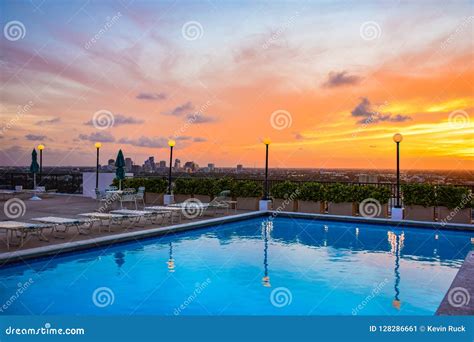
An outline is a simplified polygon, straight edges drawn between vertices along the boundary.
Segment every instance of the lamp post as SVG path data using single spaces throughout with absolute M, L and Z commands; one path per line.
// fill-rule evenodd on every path
M 40 183 L 41 185 L 42 179 L 42 157 L 43 151 L 45 147 L 43 144 L 39 144 L 37 147 L 40 152 L 39 174 Z
M 269 194 L 268 173 L 268 166 L 269 150 L 269 146 L 271 142 L 270 138 L 265 138 L 264 137 L 263 142 L 265 145 L 266 150 L 265 169 L 264 193 L 264 194 L 263 198 L 259 201 L 259 210 L 262 211 L 266 211 L 270 209 L 271 207 L 271 202 L 269 198 Z
M 269 146 L 271 142 L 270 138 L 265 138 L 263 141 L 264 145 L 265 143 L 266 151 L 265 171 L 265 176 L 264 195 L 263 200 L 269 200 L 269 196 L 268 179 L 268 160 L 269 150 Z
M 173 148 L 176 144 L 175 140 L 170 139 L 168 142 L 168 146 L 170 147 L 170 157 L 169 164 L 170 162 L 169 168 L 168 181 L 168 185 L 167 194 L 165 194 L 164 199 L 164 204 L 166 205 L 171 204 L 175 201 L 174 200 L 172 193 L 172 168 Z
M 396 159 L 397 177 L 397 181 L 396 200 L 396 208 L 401 208 L 400 201 L 400 143 L 403 139 L 403 137 L 400 133 L 397 133 L 393 135 L 393 140 L 396 144 Z
M 96 150 L 96 189 L 100 188 L 99 187 L 99 158 L 100 152 L 99 152 L 102 145 L 100 142 L 96 142 L 95 144 Z

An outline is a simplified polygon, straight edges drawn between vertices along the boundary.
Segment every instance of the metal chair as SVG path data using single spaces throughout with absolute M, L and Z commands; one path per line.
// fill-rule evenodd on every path
M 135 191 L 126 191 L 130 189 L 125 189 L 120 198 L 121 208 L 123 208 L 123 203 L 133 203 L 135 204 L 135 208 L 137 211 L 138 207 L 137 204 Z
M 135 196 L 137 201 L 142 203 L 143 207 L 145 207 L 145 187 L 139 187 L 137 192 Z

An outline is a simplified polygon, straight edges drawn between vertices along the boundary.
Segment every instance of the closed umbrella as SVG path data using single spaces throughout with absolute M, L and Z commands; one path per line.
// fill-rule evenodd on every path
M 37 159 L 37 153 L 35 149 L 33 149 L 32 154 L 32 159 L 30 167 L 30 171 L 33 175 L 34 184 L 33 188 L 34 194 L 31 200 L 41 200 L 41 198 L 37 196 L 36 191 L 36 175 L 39 171 L 39 167 L 40 169 Z
M 116 171 L 116 177 L 119 181 L 119 190 L 121 190 L 121 183 L 124 178 L 125 180 L 125 171 L 124 169 L 125 165 L 125 161 L 122 150 L 120 149 L 117 156 L 115 163 Z

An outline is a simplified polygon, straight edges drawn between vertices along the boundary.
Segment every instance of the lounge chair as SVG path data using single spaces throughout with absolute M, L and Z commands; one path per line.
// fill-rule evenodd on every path
M 174 221 L 174 217 L 177 216 L 178 218 L 178 222 L 181 222 L 182 213 L 183 211 L 181 207 L 163 206 L 148 206 L 143 208 L 145 209 L 143 210 L 149 211 L 160 212 L 169 213 L 170 221 L 171 225 Z
M 0 230 L 4 230 L 6 235 L 6 241 L 7 249 L 10 249 L 10 245 L 16 245 L 22 247 L 26 238 L 28 234 L 33 233 L 37 234 L 40 240 L 45 241 L 49 240 L 43 235 L 43 230 L 48 228 L 52 228 L 51 225 L 31 223 L 14 221 L 0 221 Z M 15 236 L 21 240 L 17 243 L 11 243 Z
M 211 207 L 209 203 L 204 203 L 196 201 L 190 201 L 186 202 L 187 201 L 180 203 L 170 204 L 169 207 L 180 208 L 184 217 L 189 218 L 196 218 L 196 217 L 204 215 L 205 212 Z
M 80 216 L 87 217 L 91 219 L 95 219 L 99 221 L 99 234 L 101 231 L 101 227 L 103 226 L 107 226 L 109 232 L 111 232 L 111 226 L 116 223 L 117 224 L 121 225 L 124 221 L 126 219 L 136 218 L 136 216 L 132 215 L 114 214 L 110 213 L 106 213 L 90 212 L 91 213 L 86 213 L 78 214 L 78 216 Z
M 121 210 L 114 210 L 109 213 L 116 214 L 125 215 L 129 215 L 133 218 L 135 223 L 139 223 L 141 218 L 145 218 L 145 225 L 148 220 L 152 223 L 154 218 L 158 216 L 157 215 L 156 213 L 151 211 L 137 210 L 123 209 L 119 209 Z
M 85 235 L 89 234 L 94 222 L 99 220 L 91 218 L 85 219 L 77 219 L 49 216 L 47 217 L 33 218 L 32 220 L 51 225 L 53 225 L 53 232 L 58 233 L 58 232 L 63 233 L 67 233 L 70 228 L 76 228 L 79 235 L 80 234 L 85 234 Z M 59 238 L 64 238 L 64 236 L 55 234 L 54 237 Z M 63 229 L 59 229 L 59 227 L 63 227 Z

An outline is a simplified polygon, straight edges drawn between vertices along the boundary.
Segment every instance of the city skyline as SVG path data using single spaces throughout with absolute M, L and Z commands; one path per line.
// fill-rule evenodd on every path
M 155 3 L 136 1 L 129 6 L 114 2 L 78 3 L 66 7 L 46 1 L 37 8 L 28 2 L 5 2 L 1 4 L 4 30 L 8 23 L 19 22 L 24 34 L 20 39 L 4 34 L 0 39 L 1 76 L 0 166 L 28 165 L 32 148 L 43 142 L 45 166 L 95 166 L 95 141 L 102 142 L 101 156 L 115 157 L 119 149 L 134 160 L 143 160 L 152 155 L 158 160 L 169 160 L 168 138 L 176 139 L 175 156 L 183 161 L 193 160 L 201 165 L 264 167 L 263 137 L 271 137 L 270 166 L 276 168 L 335 168 L 390 169 L 395 167 L 395 146 L 391 137 L 398 131 L 404 135 L 401 151 L 403 169 L 474 169 L 474 71 L 473 26 L 472 4 L 467 1 L 449 5 L 440 1 L 434 6 L 410 3 L 362 3 L 352 8 L 328 2 L 296 3 L 247 2 L 219 4 L 183 2 L 179 7 L 170 2 Z

